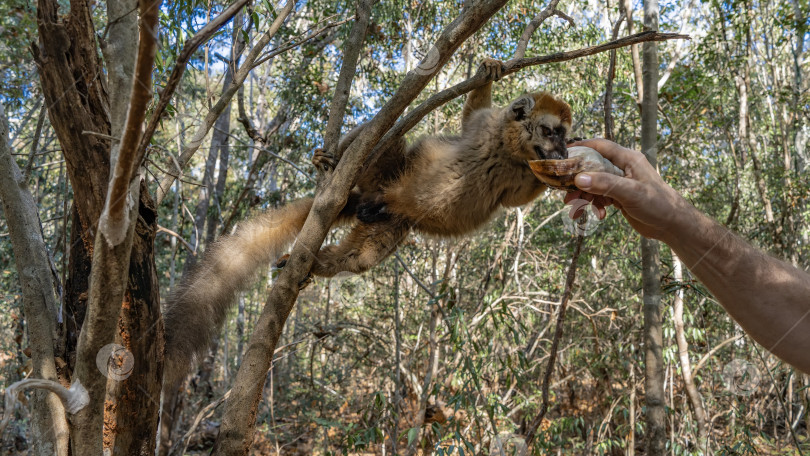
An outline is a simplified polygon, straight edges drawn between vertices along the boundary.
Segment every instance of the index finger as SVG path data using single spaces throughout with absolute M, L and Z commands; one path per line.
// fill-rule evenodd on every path
M 597 138 L 574 142 L 568 145 L 568 147 L 579 146 L 589 147 L 596 150 L 620 169 L 625 170 L 632 164 L 641 159 L 645 160 L 644 155 L 637 151 L 626 148 L 606 139 Z

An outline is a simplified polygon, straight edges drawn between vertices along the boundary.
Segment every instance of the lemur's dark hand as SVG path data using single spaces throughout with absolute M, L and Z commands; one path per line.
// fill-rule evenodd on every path
M 312 273 L 307 273 L 306 277 L 301 281 L 298 284 L 299 291 L 305 289 L 308 285 L 312 283 L 313 279 L 312 277 Z
M 285 254 L 277 260 L 275 266 L 277 269 L 281 269 L 286 266 L 290 258 L 290 254 Z M 299 291 L 307 287 L 312 281 L 312 276 L 311 272 L 307 273 L 306 277 L 301 281 L 298 284 Z
M 505 69 L 505 66 L 503 62 L 499 60 L 490 58 L 485 58 L 480 65 L 480 69 L 486 72 L 489 80 L 495 81 L 500 80 L 502 76 Z
M 275 268 L 280 269 L 284 268 L 286 265 L 290 257 L 290 254 L 284 254 L 276 261 Z
M 365 201 L 360 203 L 357 208 L 356 216 L 358 220 L 364 223 L 372 223 L 384 221 L 390 219 L 390 214 L 388 211 L 387 205 L 381 200 L 375 200 L 371 201 Z
M 321 148 L 314 149 L 313 155 L 312 162 L 318 171 L 323 172 L 327 172 L 334 169 L 336 165 L 336 162 L 334 156 Z

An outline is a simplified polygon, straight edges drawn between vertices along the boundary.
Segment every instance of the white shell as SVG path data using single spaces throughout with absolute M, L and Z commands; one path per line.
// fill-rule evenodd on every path
M 583 146 L 577 146 L 568 148 L 568 158 L 582 157 L 583 163 L 583 171 L 596 171 L 605 172 L 624 177 L 624 172 L 604 157 L 597 151 L 591 148 Z

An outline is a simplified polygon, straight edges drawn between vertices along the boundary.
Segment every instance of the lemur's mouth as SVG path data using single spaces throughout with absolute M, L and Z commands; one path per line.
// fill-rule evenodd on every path
M 556 159 L 567 159 L 568 155 L 567 148 L 564 142 L 560 141 L 558 145 L 555 141 L 554 148 L 550 150 L 546 150 L 538 145 L 534 145 L 534 150 L 539 160 Z

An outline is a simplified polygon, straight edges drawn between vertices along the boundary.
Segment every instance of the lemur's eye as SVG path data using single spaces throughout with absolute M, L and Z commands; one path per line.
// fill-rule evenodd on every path
M 552 130 L 546 126 L 541 126 L 541 130 L 543 135 L 546 136 L 551 136 L 552 134 Z

